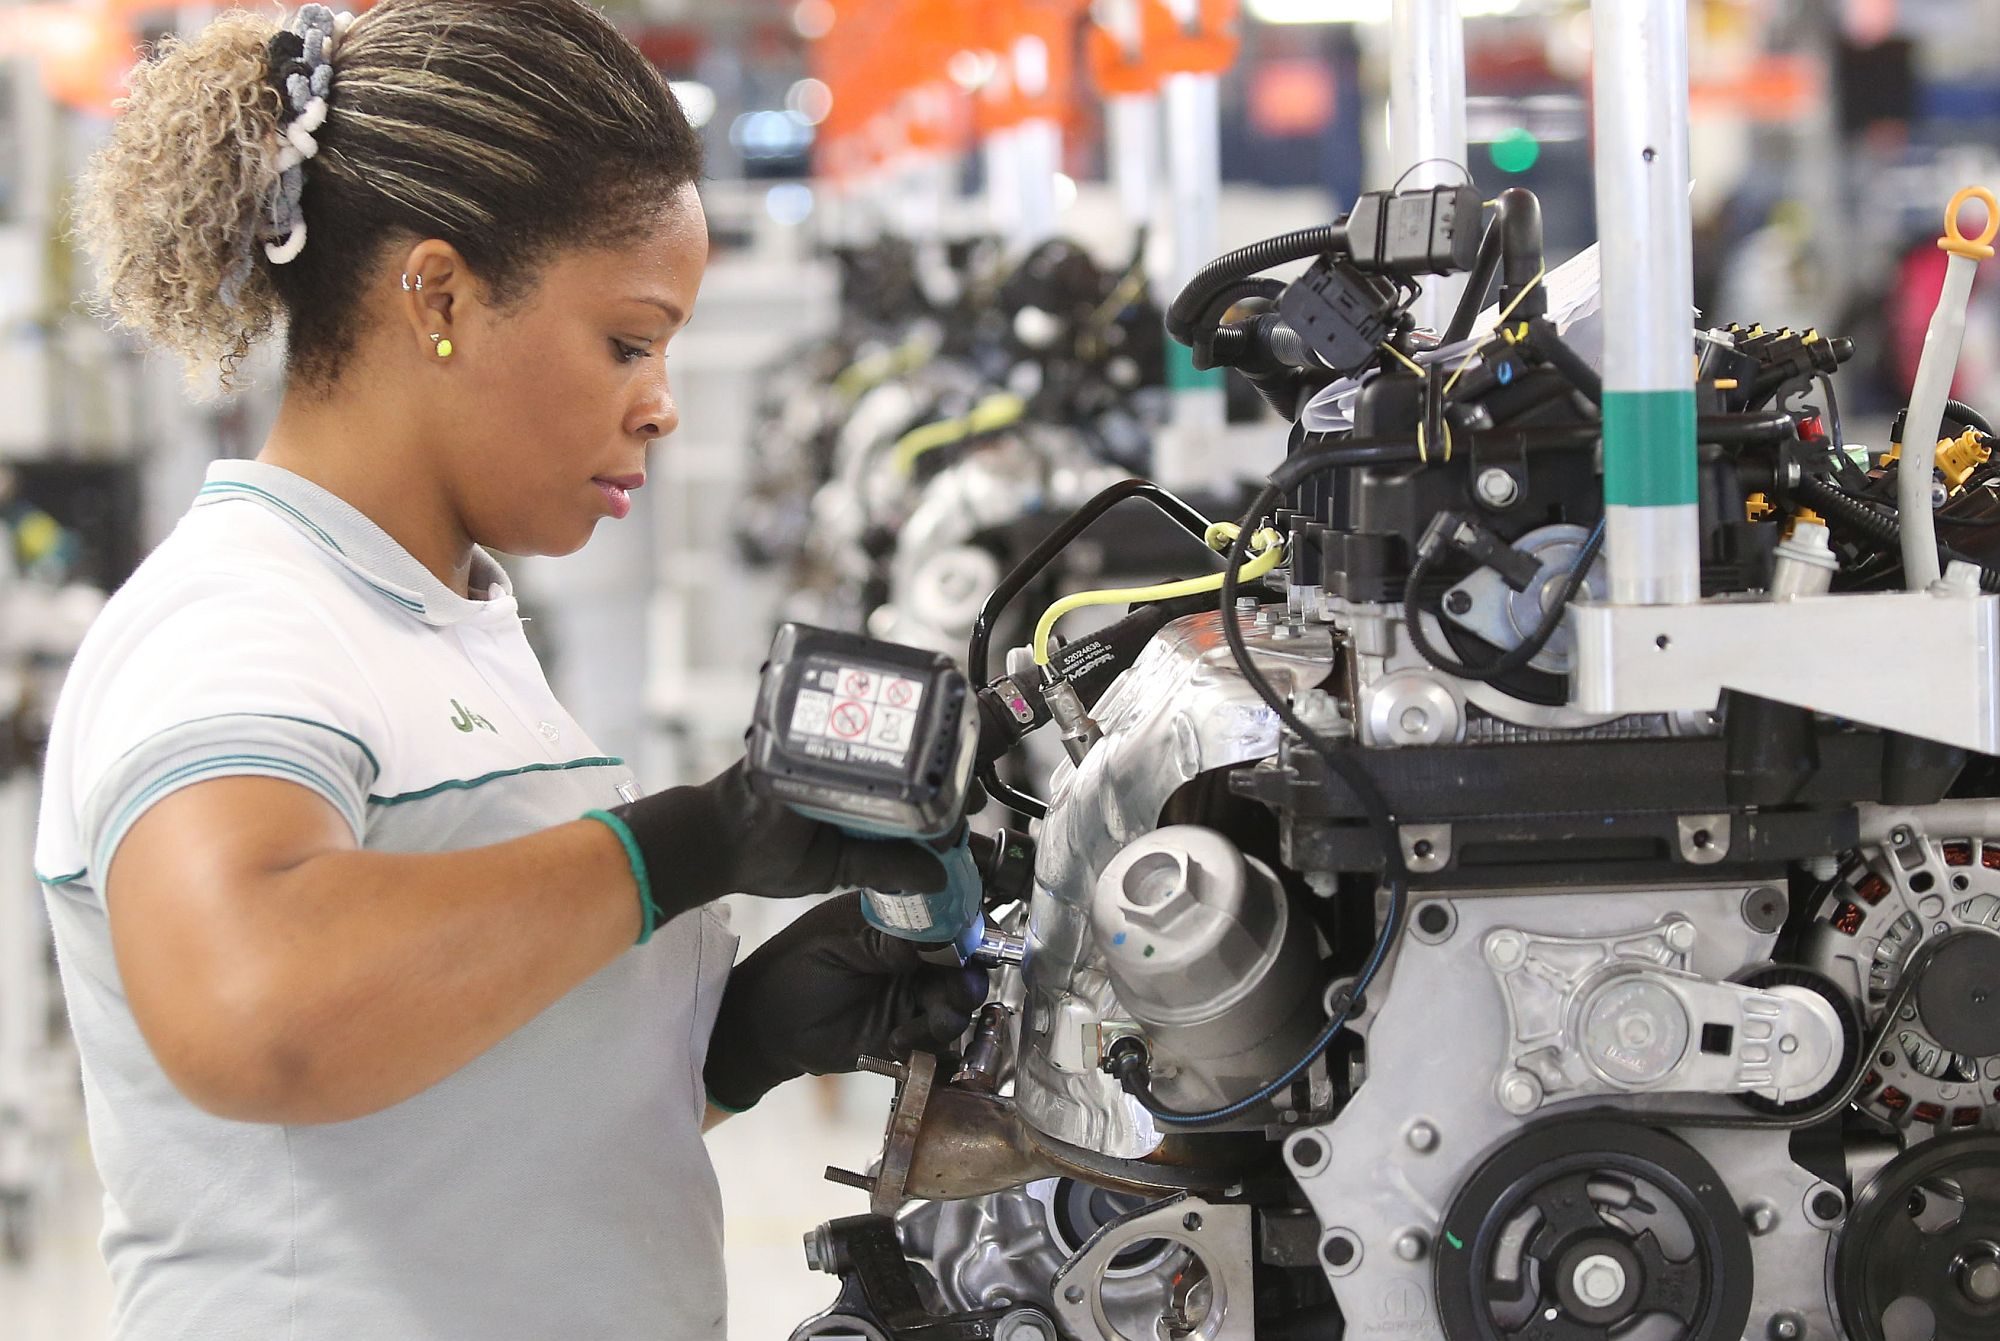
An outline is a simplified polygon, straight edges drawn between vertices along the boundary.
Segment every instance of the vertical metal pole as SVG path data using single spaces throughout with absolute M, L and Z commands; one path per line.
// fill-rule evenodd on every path
M 1593 6 L 1596 203 L 1605 309 L 1603 430 L 1607 563 L 1616 604 L 1676 604 L 1697 601 L 1700 591 L 1693 371 L 1693 296 L 1688 129 L 1688 13 L 1686 0 L 1596 0 Z
M 1136 229 L 1151 220 L 1156 182 L 1160 124 L 1156 99 L 1140 95 L 1122 95 L 1108 99 L 1108 125 L 1112 154 L 1113 175 L 1123 218 Z
M 1462 174 L 1449 164 L 1466 164 L 1468 154 L 1463 20 L 1457 0 L 1398 0 L 1392 5 L 1390 126 L 1392 163 L 1396 173 L 1408 172 L 1405 190 L 1458 182 Z M 1467 280 L 1456 276 L 1427 279 L 1414 311 L 1420 325 L 1442 331 Z
M 1020 208 L 1015 239 L 1020 249 L 1029 249 L 1059 232 L 1055 179 L 1061 168 L 1061 138 L 1059 124 L 1047 118 L 1029 118 L 1014 129 L 1014 135 L 1020 185 Z
M 1039 116 L 1024 119 L 1012 131 L 1018 202 L 1013 241 L 1025 251 L 1057 233 L 1055 177 L 1061 168 L 1061 127 L 1051 118 Z M 1050 88 L 1052 55 L 1044 39 L 1033 32 L 1016 37 L 1008 56 L 1014 86 L 1024 98 L 1039 99 L 1047 94 Z
M 1113 181 L 1117 191 L 1123 217 L 1135 230 L 1151 221 L 1159 155 L 1159 127 L 1158 98 L 1149 94 L 1123 93 L 1107 98 L 1107 123 Z M 1144 38 L 1142 12 L 1138 0 L 1108 0 L 1097 7 L 1098 20 L 1124 50 L 1129 61 L 1140 56 Z
M 1213 75 L 1176 73 L 1168 76 L 1163 85 L 1172 227 L 1171 267 L 1164 293 L 1170 297 L 1219 252 L 1220 151 L 1218 79 Z M 1153 474 L 1169 488 L 1225 488 L 1234 474 L 1223 440 L 1226 416 L 1221 371 L 1194 369 L 1190 351 L 1176 342 L 1168 342 L 1168 379 L 1172 395 L 1170 420 L 1156 449 Z M 1190 25 L 1199 20 L 1199 0 L 1170 0 L 1169 7 L 1178 21 Z
M 1010 126 L 989 132 L 982 145 L 983 171 L 989 217 L 995 233 L 1012 241 L 1019 237 L 1021 212 L 1019 163 L 1016 148 L 1016 129 Z

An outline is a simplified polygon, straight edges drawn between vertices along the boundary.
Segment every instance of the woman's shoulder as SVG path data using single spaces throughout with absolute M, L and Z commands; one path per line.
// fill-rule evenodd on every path
M 193 508 L 168 535 L 147 557 L 109 601 L 99 622 L 152 624 L 188 603 L 218 603 L 274 612 L 297 612 L 300 608 L 334 614 L 348 587 L 335 568 L 314 552 L 311 542 L 278 519 L 256 508 Z

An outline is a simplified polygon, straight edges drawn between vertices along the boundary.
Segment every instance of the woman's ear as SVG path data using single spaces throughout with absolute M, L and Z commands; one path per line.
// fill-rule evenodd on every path
M 414 245 L 406 256 L 398 280 L 398 311 L 413 347 L 426 359 L 448 358 L 468 304 L 477 302 L 475 286 L 463 258 L 449 242 L 429 238 Z

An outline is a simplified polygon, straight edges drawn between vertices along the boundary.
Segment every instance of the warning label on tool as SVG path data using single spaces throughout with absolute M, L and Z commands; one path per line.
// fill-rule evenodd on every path
M 921 681 L 858 667 L 839 666 L 807 670 L 796 698 L 788 734 L 792 748 L 828 760 L 900 767 L 906 761 L 917 730 L 917 715 L 926 689 Z

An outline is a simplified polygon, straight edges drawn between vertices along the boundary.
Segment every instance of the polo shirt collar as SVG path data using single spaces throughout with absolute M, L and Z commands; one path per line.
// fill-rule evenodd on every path
M 431 625 L 451 625 L 472 619 L 516 616 L 517 607 L 510 578 L 488 552 L 475 545 L 468 584 L 473 593 L 485 592 L 485 599 L 466 599 L 451 590 L 368 517 L 336 495 L 288 470 L 253 460 L 223 460 L 212 463 L 193 506 L 198 507 L 233 501 L 257 504 L 286 521 L 385 600 Z

